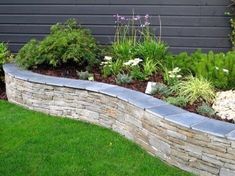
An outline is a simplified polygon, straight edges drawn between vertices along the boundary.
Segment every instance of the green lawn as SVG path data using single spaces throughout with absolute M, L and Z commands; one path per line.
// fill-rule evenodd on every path
M 125 176 L 129 175 L 134 176 L 140 175 L 145 176 L 185 176 L 192 175 L 174 167 L 169 166 L 160 160 L 149 155 L 139 147 L 118 134 L 107 129 L 81 122 L 68 119 L 56 118 L 39 113 L 30 111 L 4 101 L 0 101 L 0 176 L 26 176 L 30 175 L 59 176 L 57 175 L 72 176 L 115 176 L 113 175 Z

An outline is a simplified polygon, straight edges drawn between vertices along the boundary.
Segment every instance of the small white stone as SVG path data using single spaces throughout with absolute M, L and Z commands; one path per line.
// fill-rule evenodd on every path
M 147 94 L 151 94 L 154 86 L 158 83 L 155 82 L 148 82 L 145 92 Z
M 231 120 L 235 121 L 235 91 L 230 90 L 228 91 L 218 92 L 216 95 L 216 99 L 212 107 L 222 119 Z

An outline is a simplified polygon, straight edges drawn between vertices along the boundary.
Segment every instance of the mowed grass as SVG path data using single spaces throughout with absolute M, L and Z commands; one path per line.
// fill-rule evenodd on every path
M 9 103 L 5 101 L 0 101 L 0 176 L 7 176 L 66 176 L 141 176 L 187 176 L 192 175 L 177 168 L 170 166 L 156 158 L 148 154 L 138 146 L 116 133 L 104 128 L 97 126 L 69 119 L 58 118 L 27 110 L 23 108 Z

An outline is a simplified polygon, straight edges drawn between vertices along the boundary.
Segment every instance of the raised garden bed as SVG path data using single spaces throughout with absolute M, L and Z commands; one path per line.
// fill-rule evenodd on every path
M 76 80 L 64 78 L 60 78 L 42 75 L 22 70 L 13 65 L 5 65 L 4 68 L 6 76 L 6 82 L 7 94 L 9 101 L 19 104 L 31 109 L 47 113 L 86 121 L 110 128 L 117 132 L 134 141 L 152 154 L 159 157 L 167 162 L 180 168 L 201 175 L 234 175 L 235 171 L 233 166 L 235 155 L 235 125 L 211 119 L 192 113 L 190 113 L 180 108 L 167 104 L 160 100 L 139 92 L 113 85 L 89 81 Z
M 148 82 L 154 82 L 163 83 L 164 81 L 163 76 L 161 73 L 157 73 L 153 75 L 147 80 L 140 81 L 138 80 L 132 81 L 131 83 L 125 84 L 117 84 L 115 76 L 104 77 L 102 74 L 101 69 L 97 68 L 93 70 L 92 75 L 94 76 L 94 80 L 98 82 L 106 83 L 110 84 L 117 85 L 134 90 L 144 93 L 145 93 Z M 77 66 L 65 64 L 63 66 L 55 68 L 50 67 L 41 65 L 36 68 L 32 70 L 33 72 L 51 76 L 62 77 L 66 78 L 79 79 L 79 75 L 77 73 L 83 70 L 83 68 Z M 182 109 L 184 109 L 191 112 L 197 113 L 197 108 L 203 104 L 200 102 L 196 102 L 192 104 L 188 104 Z M 214 115 L 211 117 L 207 117 L 210 118 L 217 119 L 231 123 L 235 123 L 233 119 L 223 119 L 219 116 L 218 115 Z M 163 96 L 159 94 L 154 94 L 156 95 L 151 95 L 156 98 L 163 99 L 164 101 L 164 96 Z

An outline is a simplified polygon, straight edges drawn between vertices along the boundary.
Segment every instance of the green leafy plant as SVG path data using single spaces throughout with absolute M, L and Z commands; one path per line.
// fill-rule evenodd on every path
M 229 6 L 230 8 L 229 12 L 225 12 L 226 15 L 230 16 L 230 21 L 231 29 L 230 38 L 233 48 L 234 51 L 235 47 L 235 0 L 231 0 L 232 2 L 233 3 Z
M 79 79 L 86 80 L 94 80 L 93 74 L 88 72 L 88 71 L 83 72 L 82 70 L 81 72 L 77 72 L 77 74 L 79 77 Z
M 19 52 L 16 56 L 16 62 L 20 67 L 27 68 L 36 67 L 36 66 L 41 64 L 45 62 L 45 59 L 41 58 L 40 59 L 39 50 L 39 42 L 34 39 L 31 39 L 30 41 L 21 48 Z
M 158 94 L 158 95 L 162 96 L 167 97 L 171 95 L 171 91 L 170 90 L 166 85 L 161 83 L 157 83 L 156 85 L 152 86 L 152 89 L 151 94 L 154 95 Z
M 123 61 L 119 59 L 115 60 L 112 60 L 114 59 L 110 56 L 105 56 L 104 59 L 103 63 L 102 61 L 100 65 L 102 66 L 102 74 L 106 77 L 112 75 L 112 74 L 117 75 L 122 71 L 123 65 Z
M 154 38 L 149 40 L 145 40 L 142 42 L 138 43 L 137 49 L 137 53 L 138 57 L 146 59 L 153 60 L 156 64 L 164 60 L 166 56 L 168 53 L 168 46 L 163 42 L 156 40 Z
M 149 77 L 156 72 L 158 68 L 157 63 L 152 60 L 148 58 L 146 58 L 143 64 L 143 73 L 145 77 L 145 79 L 149 79 L 147 78 Z
M 129 60 L 135 57 L 136 53 L 135 45 L 134 45 L 132 41 L 128 40 L 125 40 L 125 41 L 117 43 L 117 42 L 112 45 L 112 50 L 114 58 L 122 60 L 124 62 Z
M 169 71 L 165 66 L 163 74 L 164 81 L 167 85 L 172 86 L 177 85 L 182 77 L 181 73 L 180 75 L 181 69 L 177 67 L 176 66 L 173 70 Z
M 213 87 L 211 83 L 204 78 L 199 78 L 191 76 L 185 81 L 181 81 L 183 82 L 179 83 L 179 91 L 178 95 L 182 97 L 184 97 L 188 100 L 190 104 L 192 104 L 197 101 L 202 101 L 208 103 L 212 103 L 215 97 L 215 92 Z
M 198 113 L 205 116 L 212 117 L 216 114 L 216 113 L 213 108 L 211 108 L 208 104 L 204 103 L 196 109 L 197 113 Z
M 12 56 L 9 50 L 8 49 L 7 45 L 4 43 L 0 43 L 0 80 L 3 80 L 3 72 L 2 67 L 4 63 L 5 65 L 5 63 L 10 61 L 12 58 Z
M 188 101 L 185 97 L 179 96 L 177 97 L 170 97 L 166 98 L 166 101 L 171 104 L 177 106 L 181 107 L 185 107 L 187 105 Z
M 175 56 L 168 56 L 165 63 L 165 66 L 168 70 L 177 67 L 181 68 L 181 71 L 183 75 L 187 75 L 191 74 L 198 77 L 203 77 L 210 81 L 216 88 L 225 89 L 230 89 L 235 87 L 235 51 L 231 51 L 226 53 L 215 53 L 211 51 L 211 52 L 207 53 L 203 53 L 199 50 L 190 55 L 186 53 L 185 52 Z
M 146 80 L 155 73 L 157 69 L 159 64 L 164 58 L 167 53 L 168 48 L 166 44 L 156 39 L 150 28 L 149 15 L 145 15 L 144 17 L 139 16 L 135 16 L 133 11 L 133 17 L 127 17 L 118 15 L 114 15 L 116 24 L 116 30 L 114 43 L 112 45 L 112 61 L 102 63 L 102 71 L 104 76 L 116 75 L 122 72 L 131 75 L 133 79 L 138 80 Z M 139 58 L 141 61 L 140 63 Z
M 9 60 L 9 58 L 11 55 L 9 50 L 8 49 L 7 45 L 4 43 L 0 43 L 0 67 Z
M 118 74 L 116 78 L 116 83 L 121 85 L 122 84 L 128 84 L 132 82 L 133 81 L 132 76 L 131 76 L 127 74 Z
M 16 58 L 17 63 L 21 66 L 25 68 L 30 68 L 37 65 L 42 63 L 51 65 L 55 67 L 64 63 L 72 62 L 81 65 L 86 64 L 92 67 L 97 62 L 96 55 L 98 51 L 95 39 L 91 35 L 89 30 L 81 28 L 74 19 L 70 19 L 64 24 L 57 23 L 51 27 L 51 33 L 45 38 L 41 41 L 32 40 L 22 48 Z

